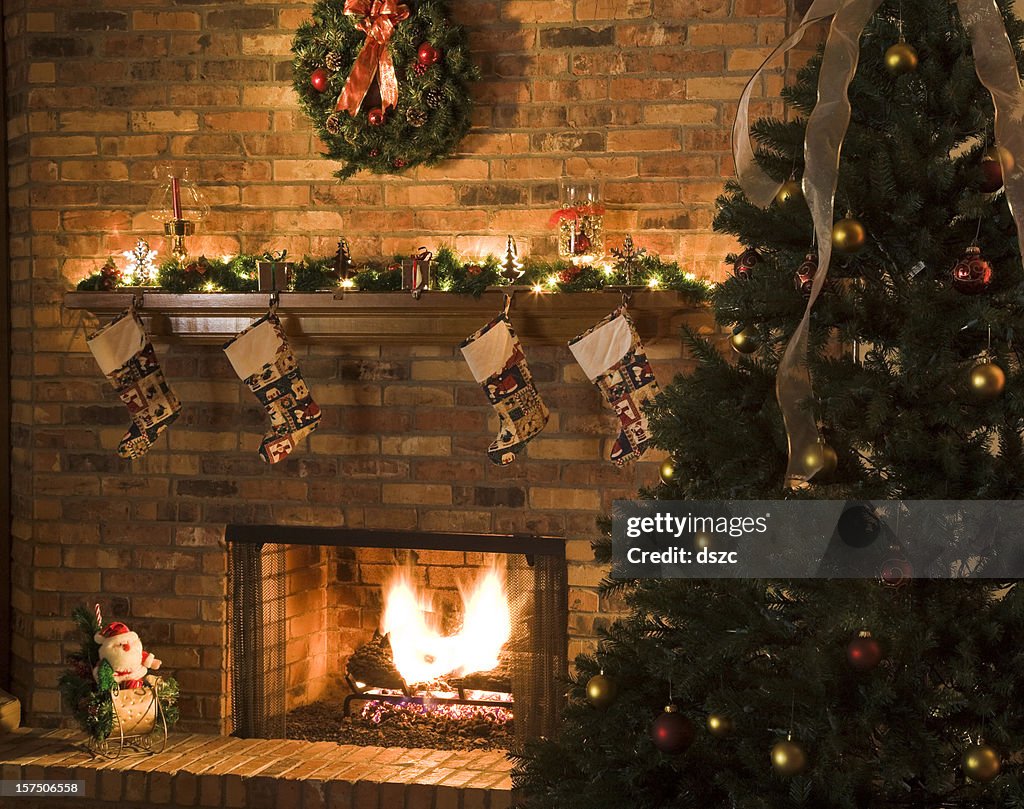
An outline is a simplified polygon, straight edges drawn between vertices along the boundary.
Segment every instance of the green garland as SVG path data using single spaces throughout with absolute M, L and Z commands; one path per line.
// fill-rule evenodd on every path
M 421 163 L 432 165 L 449 156 L 470 127 L 469 84 L 479 78 L 479 72 L 471 62 L 464 29 L 449 23 L 444 0 L 420 0 L 409 6 L 410 16 L 396 24 L 387 46 L 392 59 L 398 86 L 398 106 L 383 113 L 383 123 L 371 123 L 372 114 L 380 112 L 379 82 L 375 77 L 356 115 L 335 107 L 368 36 L 355 25 L 362 17 L 344 14 L 344 0 L 319 0 L 314 4 L 312 21 L 301 24 L 292 42 L 294 87 L 301 107 L 328 148 L 325 157 L 345 164 L 336 174 L 342 180 L 363 169 L 376 173 L 398 173 Z M 422 45 L 437 54 L 437 61 L 424 63 L 418 57 Z M 322 91 L 313 84 L 314 79 L 320 83 Z
M 114 726 L 113 705 L 109 693 L 114 681 L 113 673 L 107 661 L 99 662 L 98 647 L 93 635 L 101 629 L 92 612 L 80 606 L 74 609 L 72 617 L 83 636 L 80 651 L 68 656 L 69 669 L 59 679 L 59 688 L 64 704 L 70 707 L 75 718 L 81 729 L 97 742 L 109 738 Z M 175 724 L 179 717 L 178 701 L 179 687 L 175 679 L 170 677 L 159 677 L 157 686 L 161 709 L 169 728 Z M 97 678 L 93 677 L 93 669 L 99 663 Z
M 239 255 L 228 260 L 202 257 L 184 264 L 172 258 L 159 265 L 155 286 L 173 293 L 198 292 L 258 292 L 257 263 L 268 256 Z M 606 266 L 576 266 L 566 261 L 529 258 L 524 262 L 523 274 L 515 283 L 546 292 L 585 292 L 626 284 L 625 262 L 622 258 Z M 450 247 L 441 247 L 435 256 L 431 268 L 431 289 L 477 297 L 489 288 L 508 286 L 512 283 L 502 277 L 500 261 L 492 255 L 480 262 L 464 262 Z M 631 259 L 632 282 L 637 285 L 683 292 L 694 302 L 707 300 L 710 285 L 685 272 L 676 262 L 666 262 L 656 255 L 644 254 Z M 334 257 L 324 258 L 305 257 L 295 265 L 289 289 L 302 292 L 338 289 Z M 397 256 L 394 262 L 368 262 L 353 275 L 352 291 L 396 291 L 401 289 L 402 274 Z M 110 273 L 111 259 L 102 269 L 80 282 L 77 288 L 82 291 L 111 290 L 120 286 L 116 273 Z

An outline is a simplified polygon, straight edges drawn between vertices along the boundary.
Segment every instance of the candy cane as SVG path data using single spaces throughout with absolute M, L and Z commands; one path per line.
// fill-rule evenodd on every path
M 94 612 L 95 616 L 96 624 L 98 628 L 102 629 L 102 617 L 100 605 L 97 602 L 94 607 Z

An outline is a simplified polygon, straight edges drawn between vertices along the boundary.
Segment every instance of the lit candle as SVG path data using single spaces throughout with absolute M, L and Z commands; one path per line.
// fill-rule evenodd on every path
M 175 220 L 182 220 L 182 212 L 180 194 L 180 187 L 179 178 L 175 177 L 171 177 L 172 191 L 172 195 L 173 215 Z

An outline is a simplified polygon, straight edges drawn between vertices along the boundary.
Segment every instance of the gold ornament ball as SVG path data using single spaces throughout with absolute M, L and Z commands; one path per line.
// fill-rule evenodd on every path
M 965 774 L 974 781 L 983 782 L 990 781 L 1000 774 L 1001 764 L 998 753 L 990 746 L 983 744 L 970 746 L 964 753 L 962 760 L 962 767 Z
M 694 535 L 693 545 L 695 551 L 708 550 L 712 548 L 714 541 L 714 537 L 711 533 L 703 531 L 697 531 Z
M 844 218 L 834 224 L 832 234 L 833 243 L 837 250 L 846 253 L 854 253 L 860 250 L 866 242 L 866 232 L 863 226 L 858 220 L 851 218 Z
M 800 745 L 790 740 L 784 740 L 774 745 L 771 751 L 771 760 L 773 768 L 782 776 L 795 776 L 803 771 L 807 762 L 806 753 Z
M 661 465 L 659 469 L 660 480 L 667 485 L 675 478 L 676 470 L 674 465 L 671 460 L 665 460 Z
M 918 64 L 918 54 L 912 46 L 904 42 L 898 42 L 887 49 L 884 59 L 887 70 L 893 75 L 897 75 L 915 71 Z
M 741 354 L 750 354 L 756 351 L 760 346 L 760 341 L 755 330 L 752 328 L 747 327 L 734 329 L 730 339 L 730 344 L 735 351 Z
M 972 368 L 970 374 L 970 384 L 972 392 L 980 399 L 993 399 L 1001 395 L 1004 389 L 1006 379 L 1005 372 L 996 364 L 989 362 L 982 362 Z
M 1015 167 L 1015 160 L 1013 154 L 1007 149 L 1001 146 L 992 146 L 985 153 L 983 160 L 998 161 L 1006 173 L 1012 173 Z
M 614 702 L 617 692 L 617 687 L 614 680 L 602 674 L 592 676 L 588 681 L 586 687 L 588 700 L 596 707 L 600 709 L 606 708 Z
M 728 715 L 717 713 L 711 713 L 707 719 L 707 728 L 709 733 L 716 738 L 723 738 L 728 736 L 733 732 L 734 728 L 733 720 Z
M 832 475 L 836 470 L 838 463 L 838 457 L 834 449 L 827 444 L 822 442 L 809 447 L 803 455 L 803 462 L 808 475 L 812 469 L 818 468 L 814 478 L 824 479 Z
M 792 200 L 799 200 L 803 198 L 802 186 L 797 180 L 787 180 L 780 188 L 775 197 L 776 202 L 780 205 L 784 205 Z

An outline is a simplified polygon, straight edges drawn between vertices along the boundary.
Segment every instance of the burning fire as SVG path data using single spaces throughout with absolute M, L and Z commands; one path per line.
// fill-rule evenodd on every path
M 429 595 L 415 586 L 409 569 L 399 569 L 386 587 L 381 631 L 389 636 L 395 666 L 407 684 L 427 683 L 446 676 L 462 676 L 475 672 L 488 671 L 498 666 L 500 651 L 511 635 L 511 619 L 504 577 L 498 567 L 482 568 L 472 589 L 459 588 L 463 606 L 462 628 L 453 635 L 442 635 Z

